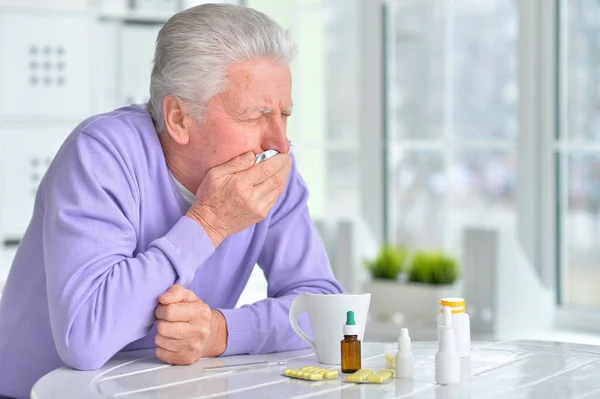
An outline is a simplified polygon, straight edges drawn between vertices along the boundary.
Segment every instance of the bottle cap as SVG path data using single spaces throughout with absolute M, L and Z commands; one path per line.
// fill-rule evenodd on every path
M 358 328 L 355 323 L 354 315 L 354 311 L 347 311 L 346 323 L 344 326 L 344 335 L 358 335 Z
M 443 307 L 447 306 L 451 308 L 453 314 L 464 313 L 466 312 L 466 303 L 465 299 L 457 297 L 449 297 L 443 298 L 438 302 L 442 307 L 439 312 L 443 314 Z
M 347 314 L 346 325 L 355 325 L 354 314 L 354 312 L 352 311 L 348 311 Z

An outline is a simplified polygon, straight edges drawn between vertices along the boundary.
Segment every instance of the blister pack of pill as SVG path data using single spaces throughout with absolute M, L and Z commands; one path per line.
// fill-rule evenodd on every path
M 345 377 L 343 381 L 348 383 L 377 384 L 383 384 L 387 383 L 392 380 L 394 376 L 394 370 L 383 369 L 376 371 L 369 369 L 360 369 L 352 374 Z
M 331 379 L 338 377 L 340 371 L 331 369 L 320 368 L 312 366 L 306 366 L 300 369 L 288 368 L 284 370 L 283 375 L 287 377 L 305 380 L 314 381 L 324 380 Z

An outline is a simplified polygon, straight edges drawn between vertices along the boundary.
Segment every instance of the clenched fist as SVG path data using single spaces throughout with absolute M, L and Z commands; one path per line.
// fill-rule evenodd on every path
M 254 165 L 255 158 L 253 152 L 248 152 L 210 170 L 202 181 L 196 194 L 196 199 L 187 213 L 187 215 L 201 224 L 216 247 L 229 235 L 239 232 L 264 219 L 275 204 L 285 187 L 292 165 L 291 155 L 287 154 L 279 154 L 261 163 Z
M 180 285 L 174 285 L 159 297 L 159 304 L 154 312 L 158 319 L 157 328 L 157 333 L 155 337 L 156 349 L 156 354 L 158 358 L 170 364 L 183 365 L 192 364 L 202 357 L 222 355 L 226 347 L 227 339 L 227 332 L 225 319 L 221 312 L 213 310 L 196 296 L 192 291 Z

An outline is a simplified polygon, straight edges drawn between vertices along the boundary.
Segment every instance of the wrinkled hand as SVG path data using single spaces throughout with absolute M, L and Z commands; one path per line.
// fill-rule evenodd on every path
M 291 156 L 287 154 L 279 154 L 264 162 L 254 165 L 255 158 L 253 152 L 248 152 L 210 170 L 202 181 L 196 194 L 196 198 L 187 215 L 201 224 L 216 247 L 229 235 L 239 232 L 264 219 L 275 204 L 285 187 L 292 165 Z
M 202 301 L 190 290 L 180 285 L 174 285 L 159 297 L 159 304 L 154 312 L 158 320 L 155 339 L 157 357 L 167 363 L 179 365 L 187 365 L 192 364 L 202 357 L 220 355 L 225 351 L 227 337 L 220 336 L 223 329 L 221 327 L 225 320 L 221 312 L 211 310 L 209 306 Z

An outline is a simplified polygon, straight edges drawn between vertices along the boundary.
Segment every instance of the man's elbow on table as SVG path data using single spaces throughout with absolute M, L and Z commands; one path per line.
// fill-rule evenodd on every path
M 114 354 L 110 354 L 103 350 L 99 350 L 96 345 L 91 344 L 84 347 L 74 346 L 66 347 L 68 346 L 57 345 L 57 352 L 64 364 L 74 369 L 82 371 L 89 371 L 96 370 L 102 367 Z
M 55 340 L 56 349 L 59 356 L 65 365 L 77 370 L 85 371 L 96 370 L 103 366 L 118 350 L 112 351 L 108 349 L 111 345 L 103 339 L 81 332 L 74 332 L 73 328 L 67 332 L 60 338 Z

